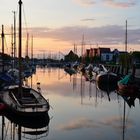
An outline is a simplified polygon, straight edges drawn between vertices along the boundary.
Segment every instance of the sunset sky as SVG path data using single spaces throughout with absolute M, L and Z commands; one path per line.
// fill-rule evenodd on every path
M 39 55 L 45 54 L 45 55 L 58 53 L 60 50 L 63 54 L 67 54 L 70 50 L 74 48 L 74 43 L 77 44 L 77 49 L 80 54 L 81 48 L 82 37 L 84 34 L 84 40 L 87 48 L 93 47 L 97 47 L 96 44 L 97 44 L 101 47 L 109 47 L 115 49 L 124 50 L 125 34 L 125 21 L 128 20 L 128 51 L 140 51 L 140 15 L 139 11 L 140 7 L 140 0 L 23 0 L 23 27 L 28 30 L 30 36 L 33 35 L 34 37 L 34 52 L 36 56 Z M 12 11 L 17 11 L 17 19 L 18 17 L 18 0 L 0 0 L 0 24 L 5 26 L 5 34 L 11 34 L 10 33 L 10 29 L 13 22 L 13 15 Z M 5 35 L 6 39 L 5 52 L 10 53 L 10 46 L 11 40 L 8 35 Z M 25 51 L 25 43 L 27 39 L 23 38 L 23 56 Z M 18 18 L 17 20 L 17 27 L 18 25 Z

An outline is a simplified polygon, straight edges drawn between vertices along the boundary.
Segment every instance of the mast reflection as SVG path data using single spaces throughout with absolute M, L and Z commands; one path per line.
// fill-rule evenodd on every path
M 5 110 L 4 113 L 2 113 L 0 117 L 1 119 L 1 137 L 0 139 L 3 140 L 7 139 L 14 140 L 31 139 L 36 139 L 36 140 L 40 139 L 44 137 L 47 137 L 49 132 L 49 125 L 50 119 L 48 113 L 47 113 L 45 118 L 41 121 L 43 122 L 38 122 L 38 120 L 36 120 L 36 122 L 29 120 L 30 121 L 26 120 L 26 121 L 21 119 L 17 117 L 12 115 L 12 117 L 8 112 L 7 114 L 7 110 Z

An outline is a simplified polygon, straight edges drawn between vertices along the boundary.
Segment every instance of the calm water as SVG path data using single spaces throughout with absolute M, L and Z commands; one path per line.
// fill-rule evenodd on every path
M 21 133 L 21 139 L 23 140 L 27 139 L 54 140 L 94 140 L 92 139 L 101 140 L 124 140 L 122 139 L 129 140 L 139 140 L 140 138 L 139 127 L 140 129 L 140 108 L 139 110 L 140 105 L 138 99 L 135 100 L 135 107 L 129 107 L 127 103 L 125 103 L 121 96 L 118 96 L 116 92 L 110 92 L 108 96 L 105 91 L 100 91 L 95 84 L 84 80 L 86 79 L 80 75 L 82 74 L 77 74 L 71 76 L 65 73 L 63 69 L 58 69 L 46 68 L 44 69 L 38 68 L 36 73 L 32 78 L 29 78 L 26 84 L 31 85 L 32 80 L 32 86 L 36 89 L 36 83 L 39 82 L 41 83 L 41 91 L 44 97 L 49 100 L 51 107 L 49 113 L 50 121 L 47 127 L 40 129 L 44 133 L 36 135 L 32 135 Z M 0 135 L 2 140 L 2 133 L 5 140 L 18 140 L 18 134 L 17 136 L 18 129 L 18 125 L 14 126 L 10 121 L 5 118 L 5 125 L 3 125 L 3 129 L 1 129 Z M 0 117 L 0 127 L 2 128 L 2 117 Z M 124 112 L 124 106 L 125 108 L 125 122 L 123 117 Z M 21 128 L 22 132 L 28 129 L 26 128 Z

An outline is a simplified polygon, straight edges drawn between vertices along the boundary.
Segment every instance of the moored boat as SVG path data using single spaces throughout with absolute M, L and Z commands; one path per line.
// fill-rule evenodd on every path
M 46 116 L 46 112 L 47 114 L 49 110 L 49 102 L 37 91 L 29 87 L 23 86 L 22 87 L 22 93 L 19 93 L 19 88 L 16 84 L 15 86 L 10 86 L 5 89 L 6 90 L 1 91 L 1 92 L 0 96 L 2 101 L 6 107 L 6 111 L 11 112 L 11 114 L 15 114 L 19 117 L 25 119 L 23 118 L 27 119 L 27 118 L 32 120 L 33 119 L 37 120 L 42 118 Z
M 126 75 L 123 79 L 119 80 L 117 84 L 118 84 L 118 91 L 121 95 L 125 95 L 126 97 L 126 95 L 131 96 L 137 95 L 139 91 L 139 88 L 135 81 L 133 76 L 131 75 Z
M 117 74 L 116 74 L 112 72 L 108 71 L 107 70 L 103 65 L 100 65 L 100 69 L 96 77 L 96 82 L 107 84 L 113 84 L 117 85 L 118 78 Z
M 0 102 L 0 113 L 4 111 L 6 109 L 6 105 Z

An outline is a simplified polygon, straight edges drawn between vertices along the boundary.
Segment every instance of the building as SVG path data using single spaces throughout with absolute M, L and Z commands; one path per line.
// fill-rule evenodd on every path
M 74 62 L 78 60 L 78 55 L 76 54 L 71 50 L 68 54 L 69 55 L 65 55 L 65 59 L 64 57 L 65 61 L 70 62 Z

